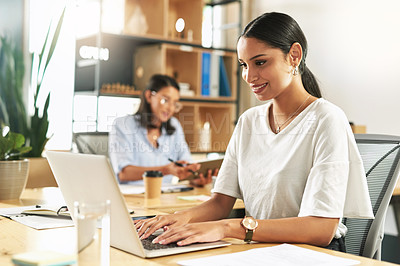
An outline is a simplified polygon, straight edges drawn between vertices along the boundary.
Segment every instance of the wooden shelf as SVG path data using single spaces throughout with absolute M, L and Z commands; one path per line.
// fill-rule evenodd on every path
M 147 36 L 153 36 L 156 38 L 167 38 L 173 40 L 189 40 L 187 41 L 201 44 L 202 16 L 203 0 L 148 0 L 144 1 L 136 0 L 125 0 L 125 25 L 123 33 L 128 34 Z M 175 29 L 175 24 L 178 18 L 183 18 L 186 24 L 182 33 L 178 33 Z
M 159 37 L 156 35 L 148 34 L 144 35 L 130 34 L 118 34 L 107 32 L 103 32 L 97 35 L 95 34 L 83 37 L 77 39 L 78 42 L 92 42 L 93 45 L 95 45 L 95 40 L 99 35 L 103 38 L 111 38 L 117 41 L 127 42 L 131 44 L 133 43 L 137 46 L 141 46 L 145 45 L 162 43 L 194 47 L 205 49 L 211 51 L 223 51 L 236 53 L 236 49 L 222 48 L 217 48 L 203 47 L 200 42 L 190 42 L 184 39 L 173 39 L 165 37 Z
M 150 45 L 139 47 L 136 51 L 133 58 L 134 64 L 134 82 L 137 89 L 141 90 L 145 89 L 147 82 L 152 75 L 158 73 L 166 74 L 175 77 L 178 82 L 189 84 L 190 88 L 194 93 L 194 96 L 182 96 L 183 99 L 215 100 L 230 101 L 236 101 L 237 83 L 237 65 L 236 54 L 232 52 L 226 52 L 218 51 L 217 54 L 223 58 L 223 62 L 227 73 L 231 96 L 213 97 L 202 95 L 201 85 L 202 81 L 202 53 L 211 51 L 206 49 L 193 47 L 188 48 L 177 45 L 161 43 L 161 44 Z M 209 74 L 212 75 L 219 75 L 219 72 Z
M 213 102 L 233 102 L 236 100 L 235 97 L 231 97 L 221 96 L 217 97 L 199 96 L 182 96 L 180 97 L 181 101 L 194 101 Z
M 182 124 L 187 142 L 192 152 L 224 152 L 231 136 L 237 116 L 238 91 L 238 66 L 236 53 L 234 49 L 220 48 L 216 49 L 201 47 L 203 10 L 205 4 L 203 0 L 125 0 L 125 7 L 117 12 L 124 17 L 124 25 L 120 32 L 104 32 L 82 38 L 76 40 L 76 48 L 75 93 L 102 96 L 127 97 L 138 98 L 146 87 L 148 81 L 153 74 L 167 74 L 189 87 L 191 92 L 185 94 L 182 89 L 181 101 L 185 107 L 176 116 Z M 218 66 L 223 66 L 225 73 L 224 90 L 219 90 L 219 96 L 204 96 L 202 90 L 203 84 L 203 56 L 206 52 L 218 58 Z M 82 46 L 97 47 L 100 42 L 100 49 L 108 50 L 109 56 L 106 61 L 81 57 L 80 50 Z M 201 143 L 200 132 L 205 122 L 209 122 L 211 131 L 210 144 L 206 150 Z M 182 34 L 175 31 L 175 22 L 182 17 L 185 21 L 185 28 Z M 223 71 L 214 67 L 214 71 L 209 75 L 221 75 Z M 113 23 L 109 19 L 106 23 Z
M 231 136 L 233 132 L 236 118 L 235 117 L 236 105 L 232 103 L 193 103 L 183 102 L 184 108 L 174 117 L 177 117 L 181 124 L 185 133 L 186 140 L 192 152 L 225 152 Z M 210 126 L 210 144 L 208 148 L 204 150 L 204 146 L 201 142 L 201 131 L 205 122 L 208 122 Z

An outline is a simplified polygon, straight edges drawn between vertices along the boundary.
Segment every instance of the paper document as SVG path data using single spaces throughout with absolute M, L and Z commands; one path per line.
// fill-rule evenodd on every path
M 188 196 L 178 196 L 178 199 L 192 201 L 206 201 L 210 199 L 211 197 L 212 196 L 204 195 L 190 195 Z
M 145 187 L 142 185 L 140 185 L 120 184 L 119 186 L 122 194 L 126 195 L 141 194 L 145 193 Z M 163 193 L 167 193 L 182 192 L 190 190 L 194 189 L 193 188 L 189 186 L 185 185 L 163 184 L 161 189 Z
M 22 214 L 23 211 L 35 209 L 36 205 L 32 206 L 28 206 L 12 208 L 6 208 L 0 209 L 0 215 L 11 219 L 15 221 L 35 229 L 47 229 L 63 227 L 74 226 L 73 222 L 70 218 L 66 217 L 60 217 L 54 216 L 54 217 L 34 215 L 30 215 Z
M 360 262 L 356 260 L 348 259 L 335 256 L 316 251 L 287 244 L 282 244 L 274 247 L 256 248 L 246 251 L 228 254 L 212 256 L 203 258 L 181 261 L 178 262 L 179 265 L 190 266 L 210 265 L 227 266 L 235 266 L 250 265 L 254 266 L 261 265 L 288 266 L 292 265 L 301 266 L 307 266 L 311 265 L 316 266 L 320 265 L 327 266 L 347 266 L 360 264 Z

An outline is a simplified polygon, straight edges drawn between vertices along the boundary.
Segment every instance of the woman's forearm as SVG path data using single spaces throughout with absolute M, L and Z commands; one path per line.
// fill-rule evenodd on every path
M 307 216 L 309 217 L 297 217 L 276 219 L 264 220 L 258 220 L 258 226 L 253 234 L 253 240 L 258 242 L 281 243 L 305 243 L 324 247 L 328 245 L 334 236 L 339 220 L 338 218 L 330 218 Z M 225 237 L 244 239 L 246 231 L 240 223 L 242 219 L 228 219 L 223 221 L 226 223 Z
M 119 174 L 119 178 L 120 182 L 134 181 L 141 180 L 142 180 L 142 176 L 145 171 L 153 170 L 156 171 L 161 171 L 164 175 L 169 173 L 165 173 L 165 170 L 166 166 L 150 167 L 143 167 L 131 165 L 129 165 L 124 168 L 123 168 Z
M 236 198 L 217 193 L 214 193 L 211 198 L 207 201 L 195 207 L 182 211 L 176 213 L 184 214 L 189 217 L 191 223 L 197 222 L 212 221 L 227 218 L 234 205 Z
M 190 170 L 193 171 L 197 171 L 200 166 L 199 164 L 191 164 L 186 166 L 182 166 L 174 162 L 168 163 L 170 164 L 160 166 L 142 167 L 141 166 L 129 165 L 122 169 L 119 175 L 119 180 L 123 182 L 130 181 L 141 180 L 144 172 L 150 170 L 156 171 L 160 171 L 164 175 L 172 175 L 176 176 L 181 179 L 183 179 L 191 174 Z M 186 164 L 186 162 L 182 160 L 182 164 Z

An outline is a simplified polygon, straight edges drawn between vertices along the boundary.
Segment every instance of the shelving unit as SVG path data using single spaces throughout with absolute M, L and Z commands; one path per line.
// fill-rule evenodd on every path
M 222 152 L 226 150 L 228 143 L 234 127 L 236 105 L 229 103 L 199 102 L 183 102 L 184 108 L 179 113 L 175 115 L 180 121 L 185 133 L 186 140 L 192 152 Z M 209 123 L 211 132 L 210 145 L 210 149 L 203 149 L 200 140 L 200 133 L 206 121 Z
M 203 0 L 193 0 L 189 1 L 185 0 L 125 0 L 125 24 L 123 34 L 150 37 L 156 39 L 165 39 L 179 41 L 179 42 L 186 38 L 189 30 L 192 30 L 192 40 L 189 40 L 190 43 L 201 45 L 201 34 L 202 16 Z M 175 23 L 179 17 L 185 19 L 186 25 L 183 34 L 178 34 L 175 29 Z M 146 19 L 144 23 L 143 17 Z
M 119 33 L 112 33 L 101 31 L 97 34 L 76 40 L 76 72 L 75 91 L 76 95 L 112 96 L 138 98 L 152 75 L 156 73 L 166 74 L 174 77 L 178 82 L 190 87 L 191 94 L 181 94 L 181 101 L 184 106 L 183 110 L 176 115 L 183 127 L 188 144 L 192 152 L 224 152 L 231 136 L 237 118 L 238 90 L 238 67 L 235 50 L 220 47 L 219 49 L 202 47 L 201 42 L 203 10 L 204 6 L 203 0 L 125 0 L 124 17 L 124 26 Z M 226 72 L 228 91 L 222 96 L 204 96 L 202 90 L 204 86 L 203 63 L 202 57 L 204 53 L 209 53 L 219 58 L 219 66 L 224 68 Z M 211 144 L 205 151 L 200 142 L 200 132 L 205 122 L 209 122 L 211 133 Z M 179 34 L 175 29 L 175 22 L 182 17 L 185 21 L 185 29 Z M 82 55 L 82 49 L 100 51 L 100 58 L 90 58 L 90 53 L 83 53 L 86 57 Z M 220 1 L 220 5 L 228 2 L 241 2 L 237 1 Z M 210 74 L 221 75 L 221 70 Z

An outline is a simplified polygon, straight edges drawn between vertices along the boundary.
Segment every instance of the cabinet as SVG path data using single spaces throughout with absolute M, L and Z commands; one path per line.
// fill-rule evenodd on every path
M 238 90 L 238 65 L 235 50 L 224 48 L 208 48 L 202 46 L 202 34 L 213 34 L 205 32 L 202 26 L 204 9 L 205 5 L 215 6 L 214 2 L 206 4 L 201 0 L 124 0 L 121 9 L 111 11 L 106 9 L 108 0 L 102 0 L 100 4 L 100 32 L 76 40 L 75 95 L 93 95 L 97 97 L 110 96 L 138 98 L 144 89 L 149 78 L 156 73 L 166 74 L 174 77 L 181 85 L 181 101 L 184 106 L 183 110 L 176 115 L 183 127 L 188 144 L 192 152 L 224 152 L 231 136 L 237 116 Z M 201 133 L 205 124 L 209 125 L 210 139 L 211 143 L 205 147 Z M 124 17 L 123 22 L 120 26 L 110 25 L 114 22 L 111 15 Z M 175 29 L 178 18 L 183 18 L 185 25 L 183 30 L 179 32 Z M 219 1 L 221 5 L 239 1 Z M 93 127 L 90 131 L 98 131 L 98 127 Z M 92 120 L 99 121 L 100 117 L 96 117 Z M 205 71 L 209 71 L 209 76 L 205 75 Z M 206 61 L 207 56 L 212 59 Z

